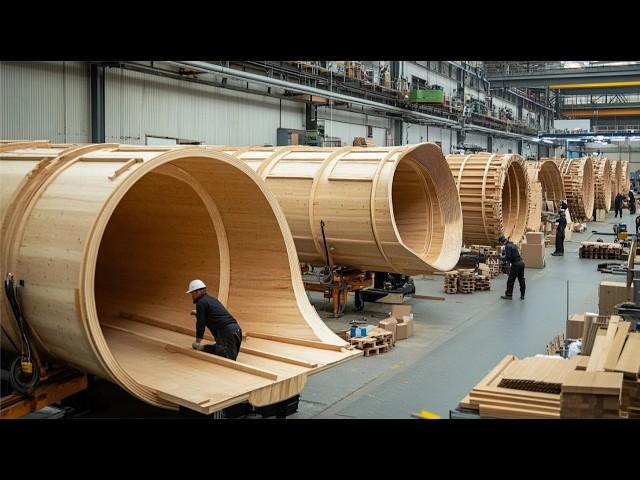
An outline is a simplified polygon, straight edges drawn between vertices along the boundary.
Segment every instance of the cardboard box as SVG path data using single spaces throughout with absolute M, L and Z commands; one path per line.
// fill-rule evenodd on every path
M 521 255 L 524 262 L 526 268 L 544 268 L 545 264 L 545 248 L 544 243 L 536 244 L 530 244 L 526 243 L 522 245 L 521 251 Z
M 396 336 L 397 340 L 406 339 L 413 335 L 414 331 L 413 330 L 414 325 L 414 320 L 407 320 L 397 324 L 396 331 Z
M 402 319 L 403 316 L 406 316 L 411 314 L 412 306 L 410 305 L 392 305 L 391 310 L 391 316 L 397 319 Z
M 566 339 L 577 339 L 582 338 L 585 316 L 584 314 L 573 314 L 568 317 L 566 328 Z
M 379 322 L 378 327 L 383 329 L 392 333 L 392 344 L 396 344 L 395 343 L 397 336 L 397 326 L 398 322 L 394 317 L 390 317 L 386 319 Z
M 627 288 L 626 282 L 618 282 L 604 281 L 600 283 L 599 292 L 599 315 L 611 315 L 615 313 L 613 307 L 618 304 L 630 301 L 631 297 L 633 294 L 632 288 Z
M 543 244 L 544 240 L 544 234 L 541 232 L 527 232 L 526 235 L 526 243 L 529 244 L 534 244 L 538 245 Z

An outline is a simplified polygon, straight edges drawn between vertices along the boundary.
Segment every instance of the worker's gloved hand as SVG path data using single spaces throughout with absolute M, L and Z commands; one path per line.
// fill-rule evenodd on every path
M 200 349 L 200 342 L 198 341 L 194 341 L 192 345 L 193 349 L 198 350 Z
M 190 315 L 191 315 L 195 316 L 197 312 L 196 312 L 195 308 L 194 310 L 191 310 Z

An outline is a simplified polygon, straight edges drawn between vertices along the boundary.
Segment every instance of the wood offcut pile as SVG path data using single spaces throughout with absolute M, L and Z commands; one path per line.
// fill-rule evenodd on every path
M 579 258 L 594 259 L 622 259 L 623 250 L 621 245 L 616 243 L 592 242 L 588 242 L 581 242 L 581 246 L 579 249 Z
M 532 357 L 519 360 L 511 355 L 506 356 L 486 377 L 482 379 L 460 403 L 459 407 L 478 411 L 481 417 L 492 418 L 640 418 L 640 332 L 630 331 L 631 322 L 624 321 L 618 316 L 611 316 L 606 323 L 602 317 L 593 317 L 585 326 L 584 338 L 590 348 L 590 355 L 578 355 L 568 359 L 557 357 Z

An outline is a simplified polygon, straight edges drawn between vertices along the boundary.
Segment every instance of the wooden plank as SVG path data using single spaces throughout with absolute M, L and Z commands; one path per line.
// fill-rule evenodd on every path
M 605 371 L 614 371 L 626 341 L 631 323 L 632 322 L 623 321 L 619 322 L 615 337 L 612 343 L 607 356 L 603 365 Z
M 622 372 L 630 376 L 636 376 L 637 377 L 640 370 L 640 333 L 634 332 L 628 334 L 628 336 L 616 366 L 615 371 Z
M 541 412 L 524 408 L 513 408 L 498 406 L 486 406 L 480 405 L 480 413 L 481 417 L 489 418 L 512 419 L 555 419 L 560 418 L 559 412 L 557 413 Z
M 604 371 L 604 361 L 609 351 L 606 351 L 607 345 L 607 341 L 609 338 L 609 332 L 616 331 L 613 329 L 607 329 L 599 328 L 597 332 L 591 353 L 589 362 L 585 371 Z
M 311 340 L 297 338 L 278 335 L 255 332 L 246 332 L 247 343 L 250 337 L 258 338 L 286 343 L 288 343 L 321 349 L 337 351 L 341 351 L 345 347 L 338 345 L 334 345 Z
M 273 380 L 277 380 L 278 376 L 276 373 L 248 365 L 222 357 L 204 352 L 199 351 L 179 345 L 167 341 L 122 327 L 107 323 L 102 323 L 101 326 L 110 328 L 142 338 L 164 346 L 167 351 L 174 353 L 178 353 L 191 356 L 200 360 L 206 361 L 230 368 Z
M 574 371 L 568 375 L 562 387 L 562 393 L 573 393 L 594 394 L 605 395 L 620 395 L 623 379 L 623 374 L 618 372 L 604 372 L 596 371 L 592 372 L 582 371 Z
M 263 369 L 258 368 L 219 356 L 195 350 L 192 348 L 183 347 L 171 344 L 167 344 L 165 347 L 167 351 L 181 354 L 191 356 L 200 360 L 206 361 L 230 368 L 266 378 L 272 380 L 277 380 L 278 376 L 276 373 Z
M 436 296 L 422 295 L 415 295 L 415 293 L 412 297 L 412 298 L 417 299 L 431 300 L 435 300 L 444 301 L 445 299 L 445 297 Z
M 279 354 L 276 354 L 262 350 L 258 349 L 241 346 L 240 351 L 246 353 L 287 363 L 304 367 L 311 368 L 316 368 L 318 365 L 318 363 L 314 363 Z
M 195 338 L 195 328 L 189 328 L 146 316 L 125 312 L 120 312 L 118 316 L 122 318 L 132 320 L 168 330 L 187 335 Z M 214 337 L 208 333 L 204 333 L 203 338 L 211 341 L 215 341 Z

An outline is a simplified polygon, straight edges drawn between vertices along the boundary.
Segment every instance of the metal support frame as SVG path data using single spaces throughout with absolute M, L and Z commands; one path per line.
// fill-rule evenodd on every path
M 97 64 L 90 64 L 90 90 L 91 134 L 92 143 L 105 143 L 105 83 L 104 66 Z

